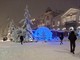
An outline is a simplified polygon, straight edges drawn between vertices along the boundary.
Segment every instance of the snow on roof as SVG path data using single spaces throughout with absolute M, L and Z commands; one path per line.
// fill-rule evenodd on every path
M 80 10 L 75 8 L 71 8 L 65 13 L 60 17 L 64 17 L 67 16 L 71 14 L 74 14 L 80 11 Z

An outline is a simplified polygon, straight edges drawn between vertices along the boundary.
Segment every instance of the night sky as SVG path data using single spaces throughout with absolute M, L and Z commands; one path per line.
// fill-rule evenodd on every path
M 44 12 L 47 8 L 47 7 L 51 7 L 52 10 L 64 10 L 65 11 L 72 7 L 74 8 L 78 8 L 80 5 L 80 0 L 0 0 L 0 27 L 2 25 L 6 26 L 3 24 L 6 24 L 10 21 L 7 21 L 7 20 L 9 16 L 11 20 L 12 18 L 15 22 L 16 23 L 18 24 L 18 20 L 19 21 L 24 18 L 24 10 L 26 6 L 27 3 L 28 7 L 30 13 L 32 17 L 32 18 L 37 17 L 43 14 Z

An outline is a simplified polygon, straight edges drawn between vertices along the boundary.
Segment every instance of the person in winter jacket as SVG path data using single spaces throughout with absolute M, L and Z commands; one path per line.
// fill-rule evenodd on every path
M 70 42 L 70 52 L 74 54 L 75 48 L 76 43 L 75 45 L 75 43 L 77 39 L 77 37 L 74 31 L 71 31 L 69 34 L 68 38 Z

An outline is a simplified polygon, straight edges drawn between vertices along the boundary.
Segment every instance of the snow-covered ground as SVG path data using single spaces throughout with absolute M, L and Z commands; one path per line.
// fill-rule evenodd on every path
M 11 41 L 4 42 L 0 42 L 0 60 L 80 60 L 80 41 L 77 40 L 76 45 L 76 49 L 75 54 L 70 53 L 69 48 L 69 41 L 64 41 L 64 44 L 62 45 L 61 46 L 59 41 L 55 42 L 57 41 L 54 41 L 45 43 L 44 41 L 40 41 L 36 43 L 37 42 L 28 43 L 24 43 L 22 46 L 20 43 L 10 42 Z

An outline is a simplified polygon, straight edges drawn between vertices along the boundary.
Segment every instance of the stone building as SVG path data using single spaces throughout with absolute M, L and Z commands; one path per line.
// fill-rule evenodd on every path
M 80 10 L 75 8 L 71 8 L 64 13 L 62 12 L 58 13 L 54 11 L 53 11 L 49 8 L 47 8 L 45 12 L 38 18 L 36 20 L 34 23 L 34 26 L 36 23 L 36 27 L 44 25 L 51 29 L 55 29 L 58 30 L 56 29 L 60 30 L 58 29 L 63 30 L 61 29 L 66 28 L 68 31 L 70 27 L 74 27 L 75 30 L 79 25 L 80 27 Z
M 58 24 L 60 24 L 60 22 L 58 20 L 54 20 L 55 18 L 56 17 L 62 13 L 62 11 L 58 10 L 57 11 L 53 11 L 49 6 L 45 11 L 43 15 L 43 22 L 45 25 L 47 27 L 51 29 L 52 29 L 57 26 L 55 26 L 55 25 L 57 21 L 58 21 Z M 60 20 L 60 19 L 59 18 L 59 20 Z
M 80 26 L 80 10 L 75 8 L 71 8 L 64 13 L 57 16 L 53 18 L 53 23 L 54 21 L 53 27 L 54 29 L 58 29 L 58 28 L 62 30 L 64 28 L 66 28 L 68 31 L 70 27 L 74 27 L 75 31 L 77 27 Z
M 70 27 L 74 27 L 75 30 L 80 24 L 80 10 L 75 8 L 71 8 L 61 16 L 61 25 L 67 28 L 68 30 Z

